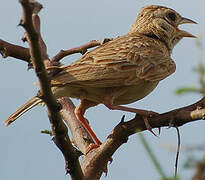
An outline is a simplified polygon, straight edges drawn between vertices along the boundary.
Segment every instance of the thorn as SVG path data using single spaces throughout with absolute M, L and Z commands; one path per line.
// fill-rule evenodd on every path
M 26 31 L 21 39 L 23 42 L 27 42 L 27 38 Z
M 109 160 L 109 164 L 112 164 L 113 161 L 112 156 Z
M 106 43 L 114 39 L 112 38 L 102 38 L 104 39 L 100 40 L 100 43 L 101 45 Z
M 17 27 L 20 26 L 22 26 L 21 19 L 20 21 L 17 25 Z
M 158 130 L 158 135 L 162 134 L 161 133 L 161 127 L 159 127 Z
M 31 69 L 33 69 L 33 67 L 32 62 L 28 62 L 27 72 L 28 71 Z
M 23 19 L 20 19 L 19 25 L 18 23 L 17 26 L 20 26 L 24 27 L 25 24 L 24 23 Z
M 123 115 L 121 119 L 120 123 L 124 123 L 125 115 Z
M 43 134 L 47 134 L 51 136 L 53 136 L 52 131 L 48 130 L 44 129 L 46 130 L 41 130 L 42 135 Z
M 148 131 L 149 131 L 156 137 L 160 137 L 157 135 L 156 134 L 152 129 L 148 129 Z
M 152 129 L 152 128 L 148 121 L 147 117 L 144 117 L 144 122 L 147 129 L 149 131 L 155 136 L 158 137 L 154 132 Z

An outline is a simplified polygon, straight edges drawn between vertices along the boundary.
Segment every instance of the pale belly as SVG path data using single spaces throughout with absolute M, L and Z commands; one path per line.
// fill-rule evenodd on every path
M 127 86 L 126 92 L 117 98 L 115 99 L 113 104 L 116 105 L 129 104 L 137 101 L 143 98 L 152 92 L 156 87 L 158 83 L 159 82 L 154 83 L 146 82 L 145 83 L 134 86 L 130 86 L 129 89 Z
M 144 83 L 140 83 L 137 85 L 118 87 L 110 87 L 102 88 L 86 87 L 82 87 L 70 85 L 62 87 L 54 87 L 52 88 L 53 92 L 56 97 L 56 98 L 65 97 L 65 96 L 80 99 L 86 99 L 97 103 L 98 104 L 105 102 L 105 100 L 108 100 L 114 97 L 113 101 L 113 105 L 119 105 L 132 103 L 139 100 L 143 98 L 153 91 L 156 87 L 158 83 L 159 82 L 142 82 Z

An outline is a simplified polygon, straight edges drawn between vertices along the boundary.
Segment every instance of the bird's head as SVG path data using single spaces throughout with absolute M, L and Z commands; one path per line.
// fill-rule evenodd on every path
M 131 27 L 129 31 L 129 33 L 135 33 L 135 32 L 143 34 L 148 36 L 157 38 L 165 43 L 171 52 L 173 48 L 183 37 L 190 37 L 195 38 L 195 36 L 183 30 L 181 30 L 177 27 L 182 24 L 191 23 L 196 24 L 196 22 L 187 18 L 183 17 L 178 13 L 172 9 L 162 6 L 153 5 L 151 6 L 147 6 L 143 8 L 137 17 L 135 22 Z

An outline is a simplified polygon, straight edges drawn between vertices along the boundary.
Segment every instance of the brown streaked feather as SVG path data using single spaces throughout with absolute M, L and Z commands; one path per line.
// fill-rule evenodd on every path
M 158 81 L 164 79 L 175 71 L 175 64 L 169 56 L 169 52 L 163 44 L 163 43 L 158 40 L 153 39 L 142 35 L 141 34 L 137 35 L 135 34 L 127 36 L 127 35 L 117 38 L 87 53 L 75 62 L 67 66 L 61 67 L 61 72 L 52 78 L 51 82 L 52 86 L 61 86 L 66 84 L 70 84 L 82 86 L 99 87 L 110 87 L 130 85 L 136 85 L 139 83 L 139 79 L 149 81 Z

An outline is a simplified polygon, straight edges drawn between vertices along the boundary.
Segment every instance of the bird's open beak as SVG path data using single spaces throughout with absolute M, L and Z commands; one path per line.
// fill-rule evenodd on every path
M 187 23 L 194 24 L 198 24 L 196 22 L 190 19 L 183 17 L 182 18 L 180 22 L 180 24 L 189 24 Z
M 181 30 L 177 28 L 177 30 L 178 30 L 181 37 L 186 37 L 197 38 L 197 37 L 183 30 Z M 196 22 L 190 19 L 183 17 L 182 18 L 179 24 L 179 25 L 184 24 L 190 23 L 191 24 L 198 24 Z
M 193 38 L 197 38 L 197 37 L 188 32 L 183 30 L 177 29 L 179 31 L 179 35 L 182 37 L 188 37 Z

